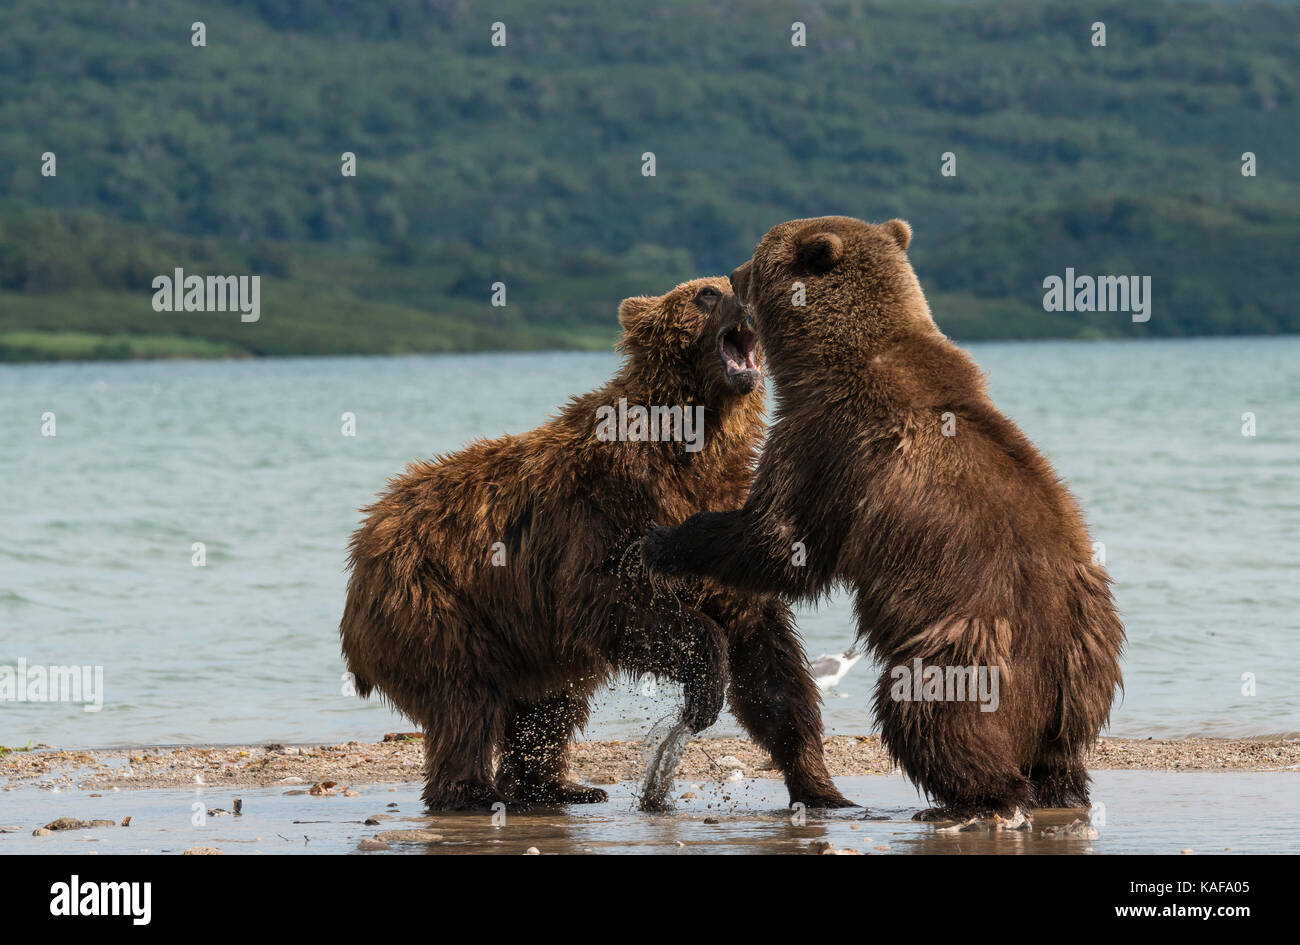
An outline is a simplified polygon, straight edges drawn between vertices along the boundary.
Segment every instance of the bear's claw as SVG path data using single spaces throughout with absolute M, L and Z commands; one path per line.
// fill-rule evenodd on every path
M 836 792 L 834 793 L 810 794 L 803 794 L 797 797 L 792 797 L 791 803 L 803 803 L 807 809 L 838 809 L 861 806 Z
M 646 531 L 642 541 L 642 560 L 648 568 L 667 574 L 680 573 L 680 568 L 675 567 L 670 540 L 674 529 L 664 526 L 653 526 Z

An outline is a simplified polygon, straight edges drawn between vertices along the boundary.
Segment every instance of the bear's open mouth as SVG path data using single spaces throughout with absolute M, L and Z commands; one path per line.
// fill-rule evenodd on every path
M 732 328 L 723 332 L 719 342 L 719 351 L 728 379 L 743 377 L 752 378 L 761 373 L 755 359 L 758 340 L 756 332 L 745 323 L 741 322 Z

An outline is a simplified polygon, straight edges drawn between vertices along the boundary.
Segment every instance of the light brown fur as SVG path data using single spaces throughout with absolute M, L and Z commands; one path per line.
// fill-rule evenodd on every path
M 763 427 L 762 389 L 728 376 L 719 358 L 719 334 L 740 324 L 742 316 L 724 277 L 685 283 L 662 297 L 627 299 L 620 308 L 625 361 L 606 386 L 574 399 L 552 420 L 529 433 L 476 442 L 456 453 L 415 464 L 390 483 L 352 539 L 350 588 L 340 629 L 344 654 L 362 695 L 374 688 L 425 729 L 426 762 L 424 801 L 432 808 L 476 807 L 502 800 L 553 803 L 601 800 L 605 793 L 567 780 L 567 742 L 586 723 L 589 697 L 616 672 L 662 674 L 685 684 L 686 717 L 697 732 L 713 722 L 721 707 L 730 667 L 730 698 L 737 716 L 785 773 L 792 798 L 813 805 L 846 804 L 826 774 L 822 758 L 819 701 L 786 605 L 773 596 L 731 591 L 706 581 L 668 591 L 648 580 L 632 546 L 651 523 L 679 523 L 698 510 L 730 508 L 744 500 Z M 603 441 L 597 438 L 597 409 L 620 401 L 647 407 L 702 404 L 706 407 L 703 449 L 690 453 L 681 442 Z

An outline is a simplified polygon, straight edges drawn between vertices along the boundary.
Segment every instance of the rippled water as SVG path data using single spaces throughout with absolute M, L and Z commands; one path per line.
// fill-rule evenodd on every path
M 538 424 L 569 396 L 596 386 L 615 369 L 613 355 L 550 353 L 377 358 L 0 366 L 0 664 L 102 665 L 105 697 L 102 712 L 67 704 L 0 702 L 0 744 L 87 745 L 367 738 L 408 726 L 379 705 L 343 696 L 336 627 L 344 595 L 344 546 L 361 506 L 407 461 Z M 1125 696 L 1113 715 L 1113 735 L 1255 735 L 1300 732 L 1300 488 L 1300 338 L 1145 342 L 982 344 L 969 347 L 990 376 L 994 397 L 1054 461 L 1083 504 L 1096 539 L 1103 541 L 1129 635 Z M 588 737 L 639 736 L 673 707 L 671 693 L 648 697 L 626 685 L 603 696 Z M 867 697 L 873 670 L 863 661 L 825 703 L 829 731 L 860 734 L 873 728 Z M 842 597 L 800 618 L 810 655 L 844 650 L 854 639 L 849 603 Z M 1256 416 L 1257 436 L 1242 437 L 1242 413 Z M 206 544 L 206 567 L 191 565 L 194 542 Z M 44 413 L 55 414 L 57 437 L 41 436 Z M 340 435 L 345 411 L 356 417 L 356 437 Z M 725 716 L 712 733 L 735 732 L 737 723 Z M 1255 674 L 1255 695 L 1242 695 L 1246 673 Z

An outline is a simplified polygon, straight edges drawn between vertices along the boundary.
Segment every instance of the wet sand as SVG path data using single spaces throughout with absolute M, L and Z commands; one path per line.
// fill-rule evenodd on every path
M 336 781 L 330 792 L 363 785 L 408 783 L 420 780 L 423 747 L 418 739 L 399 739 L 375 743 L 351 742 L 339 745 L 182 747 L 118 749 L 40 749 L 0 753 L 0 785 L 6 792 L 27 788 L 95 791 L 207 786 L 306 788 L 325 781 Z M 1087 764 L 1094 771 L 1133 769 L 1168 772 L 1237 772 L 1300 771 L 1300 739 L 1218 739 L 1134 740 L 1102 738 Z M 679 769 L 679 779 L 725 780 L 733 777 L 778 778 L 767 756 L 745 739 L 701 739 L 690 742 Z M 643 762 L 641 741 L 594 741 L 574 743 L 570 767 L 578 779 L 601 786 L 639 780 Z M 833 777 L 888 775 L 894 772 L 876 736 L 836 736 L 826 739 L 826 758 Z
M 1039 810 L 1022 830 L 957 829 L 910 820 L 923 803 L 902 775 L 841 777 L 837 782 L 846 795 L 871 807 L 807 813 L 802 820 L 785 809 L 787 796 L 780 782 L 765 778 L 726 783 L 678 780 L 676 811 L 664 815 L 637 812 L 633 783 L 613 785 L 606 803 L 503 813 L 469 812 L 426 816 L 421 809 L 418 784 L 364 786 L 352 794 L 313 795 L 299 789 L 198 787 L 107 792 L 23 791 L 6 796 L 0 816 L 0 854 L 175 854 L 214 852 L 224 854 L 499 854 L 700 853 L 823 854 L 829 852 L 876 855 L 919 853 L 1059 854 L 1300 853 L 1300 793 L 1293 773 L 1103 770 L 1094 775 L 1093 811 Z M 75 809 L 76 816 L 104 821 L 99 825 L 35 833 Z M 242 814 L 232 813 L 238 796 Z

